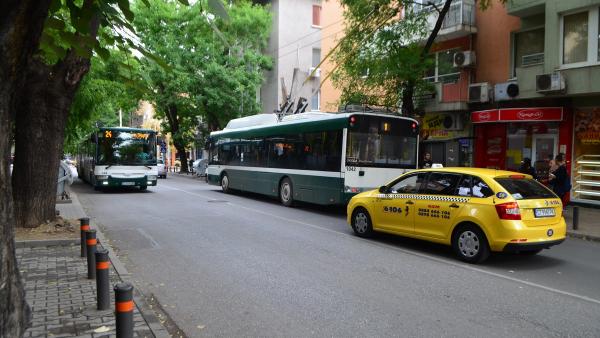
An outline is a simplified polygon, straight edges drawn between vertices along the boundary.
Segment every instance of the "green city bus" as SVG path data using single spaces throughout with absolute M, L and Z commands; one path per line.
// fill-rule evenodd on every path
M 419 126 L 415 119 L 379 113 L 356 112 L 352 113 L 305 113 L 286 116 L 280 121 L 275 114 L 264 114 L 232 120 L 224 130 L 211 133 L 207 144 L 209 151 L 209 164 L 207 170 L 207 178 L 210 184 L 220 185 L 225 193 L 232 189 L 257 193 L 280 198 L 282 205 L 291 206 L 295 200 L 324 205 L 346 204 L 354 194 L 378 187 L 405 172 L 417 168 Z
M 138 187 L 142 190 L 146 190 L 148 186 L 156 186 L 158 171 L 157 166 L 156 131 L 147 129 L 116 127 L 100 127 L 84 142 L 80 145 L 77 160 L 79 176 L 85 181 L 89 183 L 97 190 L 112 187 Z

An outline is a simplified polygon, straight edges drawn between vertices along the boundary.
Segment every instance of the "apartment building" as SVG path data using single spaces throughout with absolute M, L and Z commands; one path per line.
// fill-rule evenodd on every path
M 321 0 L 272 0 L 267 2 L 271 5 L 272 19 L 272 29 L 268 44 L 267 51 L 273 59 L 273 69 L 265 74 L 265 83 L 260 90 L 260 99 L 262 106 L 262 113 L 272 113 L 279 109 L 284 99 L 282 90 L 284 85 L 288 96 L 291 94 L 291 100 L 297 103 L 301 97 L 306 99 L 306 111 L 321 111 L 319 84 L 320 86 L 320 74 L 318 70 L 313 72 L 314 67 L 318 65 L 322 57 L 321 50 L 323 9 Z
M 470 86 L 470 108 L 476 141 L 474 162 L 476 166 L 517 170 L 522 158 L 531 158 L 542 180 L 547 174 L 547 158 L 560 153 L 566 154 L 567 167 L 572 177 L 571 201 L 600 204 L 600 76 L 599 16 L 600 1 L 582 0 L 563 1 L 559 0 L 514 0 L 506 5 L 506 13 L 499 12 L 485 21 L 485 26 L 479 25 L 479 34 L 476 49 L 479 63 L 475 80 Z M 482 33 L 486 28 L 491 36 L 484 38 Z M 496 51 L 502 56 L 494 58 L 490 51 Z M 508 43 L 508 48 L 499 47 Z

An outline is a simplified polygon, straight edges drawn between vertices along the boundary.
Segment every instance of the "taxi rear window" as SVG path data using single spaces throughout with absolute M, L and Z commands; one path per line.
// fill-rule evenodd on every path
M 554 194 L 544 186 L 538 182 L 532 179 L 524 178 L 496 178 L 495 180 L 513 196 L 516 200 L 525 199 L 533 199 L 556 198 Z

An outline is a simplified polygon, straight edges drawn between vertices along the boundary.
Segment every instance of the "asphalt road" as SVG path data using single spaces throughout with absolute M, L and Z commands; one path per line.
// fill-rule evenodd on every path
M 76 183 L 73 188 L 89 215 L 102 227 L 129 271 L 137 287 L 155 296 L 181 329 L 190 337 L 201 336 L 324 336 L 347 337 L 386 336 L 427 336 L 544 337 L 555 336 L 600 337 L 600 243 L 571 239 L 536 256 L 495 255 L 483 265 L 475 266 L 461 263 L 454 258 L 449 248 L 408 239 L 384 235 L 368 240 L 357 238 L 346 224 L 344 210 L 303 205 L 295 208 L 285 208 L 276 201 L 250 194 L 223 194 L 219 188 L 187 177 L 170 177 L 145 192 L 129 191 L 96 192 L 87 185 Z

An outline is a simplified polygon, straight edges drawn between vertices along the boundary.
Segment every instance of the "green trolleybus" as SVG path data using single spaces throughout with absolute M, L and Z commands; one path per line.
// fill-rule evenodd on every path
M 278 197 L 283 205 L 290 206 L 295 200 L 324 205 L 347 203 L 352 196 L 360 192 L 378 187 L 405 172 L 417 168 L 418 141 L 419 133 L 417 121 L 406 117 L 372 113 L 316 113 L 312 112 L 286 116 L 280 121 L 275 114 L 264 114 L 232 120 L 224 130 L 211 133 L 208 141 L 209 159 L 207 174 L 209 183 L 221 186 L 224 192 L 234 189 Z
M 146 190 L 148 186 L 155 186 L 157 181 L 156 132 L 152 130 L 132 128 L 110 127 L 101 127 L 91 135 L 91 137 L 80 146 L 77 160 L 79 176 L 85 181 L 93 185 L 96 190 L 109 187 L 138 187 L 142 190 Z

